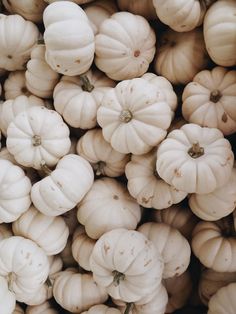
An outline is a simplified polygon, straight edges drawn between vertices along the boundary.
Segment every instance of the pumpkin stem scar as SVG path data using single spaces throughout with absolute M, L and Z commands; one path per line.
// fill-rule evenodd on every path
M 215 90 L 213 90 L 210 95 L 210 101 L 216 103 L 219 101 L 222 96 L 220 92 L 221 91 Z
M 46 163 L 43 159 L 40 164 L 41 164 L 41 169 L 46 175 L 50 175 L 52 171 L 46 164 Z
M 193 158 L 198 158 L 202 156 L 203 154 L 204 156 L 204 148 L 199 145 L 199 142 L 194 142 L 196 143 L 193 143 L 192 147 L 188 150 L 188 154 Z
M 121 122 L 127 123 L 131 121 L 133 116 L 132 115 L 131 111 L 127 109 L 124 109 L 120 114 L 119 118 Z
M 97 176 L 104 175 L 104 168 L 106 165 L 106 163 L 102 161 L 100 161 L 93 166 L 93 167 Z
M 124 314 L 129 314 L 129 313 L 133 306 L 133 303 L 127 303 L 126 308 Z
M 81 74 L 80 79 L 82 83 L 82 87 L 83 91 L 91 92 L 94 88 L 94 87 L 90 82 L 87 76 L 86 75 L 82 75 Z
M 34 135 L 32 138 L 32 145 L 35 146 L 40 146 L 41 144 L 41 137 L 38 135 Z
M 125 275 L 122 273 L 117 271 L 117 270 L 113 270 L 115 271 L 112 271 L 113 277 L 114 275 L 113 282 L 115 286 L 118 286 L 120 283 L 120 281 L 125 279 Z

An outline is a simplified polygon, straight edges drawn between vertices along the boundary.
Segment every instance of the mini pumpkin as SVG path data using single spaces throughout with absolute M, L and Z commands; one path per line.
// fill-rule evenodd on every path
M 8 76 L 4 82 L 3 88 L 4 90 L 4 96 L 6 100 L 15 98 L 18 96 L 24 95 L 26 96 L 30 96 L 31 94 L 28 90 L 26 86 L 25 71 L 26 70 L 16 70 L 18 71 L 14 71 L 10 72 Z
M 81 313 L 82 314 L 121 314 L 121 312 L 117 309 L 113 307 L 108 307 L 107 305 L 103 304 L 100 304 L 92 306 L 89 310 Z
M 235 283 L 231 283 L 226 286 L 219 289 L 211 298 L 208 305 L 208 310 L 207 314 L 233 314 L 235 313 L 236 305 L 236 301 L 235 297 L 236 291 L 236 283 L 234 282 Z
M 1 309 L 1 314 L 8 314 L 13 313 L 16 303 L 16 298 L 14 292 L 10 291 L 8 287 L 8 283 L 7 279 L 2 276 L 0 276 L 0 291 Z

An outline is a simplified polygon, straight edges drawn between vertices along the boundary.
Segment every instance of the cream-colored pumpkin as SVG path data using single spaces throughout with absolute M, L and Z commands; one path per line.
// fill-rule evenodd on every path
M 185 32 L 190 31 L 202 24 L 205 13 L 207 9 L 206 2 L 210 1 L 194 0 L 153 0 L 153 4 L 156 10 L 156 13 L 158 17 L 163 23 L 167 25 L 174 30 L 178 32 Z
M 53 93 L 54 105 L 57 112 L 61 114 L 65 121 L 72 127 L 86 129 L 91 129 L 97 125 L 97 110 L 101 104 L 104 94 L 116 85 L 116 84 L 103 73 L 97 70 L 89 70 L 89 71 L 80 76 L 71 77 L 63 76 L 59 83 L 56 86 Z
M 59 216 L 60 217 L 50 217 L 45 215 L 41 213 L 32 205 L 28 210 L 19 217 L 12 225 L 14 235 L 21 236 L 33 240 L 39 246 L 44 250 L 47 255 L 54 255 L 59 253 L 65 248 L 68 236 L 69 236 L 69 230 L 63 218 Z
M 8 282 L 9 290 L 15 293 L 16 299 L 23 294 L 30 294 L 39 289 L 43 284 L 46 280 L 49 273 L 49 264 L 48 259 L 44 251 L 39 247 L 31 240 L 18 236 L 14 236 L 0 241 L 0 275 L 6 278 Z
M 168 184 L 160 178 L 156 172 L 156 149 L 153 149 L 152 151 L 146 154 L 138 156 L 132 154 L 131 161 L 125 166 L 125 173 L 128 180 L 128 185 L 127 185 L 129 192 L 137 201 L 141 205 L 148 208 L 163 209 L 169 207 L 173 204 L 179 203 L 181 201 L 187 196 L 187 193 L 178 190 Z
M 13 234 L 11 226 L 11 224 L 1 223 L 0 226 L 0 241 L 6 238 L 8 238 L 12 236 Z
M 139 226 L 137 230 L 146 236 L 149 240 L 153 242 L 155 246 L 160 253 L 164 262 L 163 279 L 179 276 L 184 273 L 189 265 L 190 261 L 191 250 L 190 246 L 188 242 L 180 232 L 176 229 L 168 225 L 163 223 L 148 222 Z
M 139 155 L 149 152 L 152 148 L 160 143 L 166 135 L 171 122 L 171 111 L 169 106 L 165 101 L 159 100 L 159 91 L 149 82 L 141 78 L 136 78 L 129 80 L 125 80 L 117 84 L 117 86 L 105 94 L 102 103 L 97 112 L 97 121 L 102 128 L 104 139 L 109 142 L 114 149 L 122 153 L 131 153 Z
M 141 78 L 142 78 L 153 84 L 157 89 L 159 92 L 160 96 L 160 100 L 165 101 L 166 101 L 168 105 L 169 105 L 172 112 L 172 119 L 174 118 L 175 112 L 176 109 L 178 104 L 177 97 L 177 96 L 174 90 L 173 89 L 172 85 L 165 77 L 156 75 L 156 74 L 150 72 L 146 72 Z
M 62 74 L 73 76 L 81 74 L 88 71 L 93 61 L 95 49 L 95 43 L 93 31 L 86 14 L 81 7 L 74 3 L 69 1 L 59 1 L 48 5 L 44 11 L 43 16 L 43 20 L 45 28 L 44 39 L 46 48 L 45 59 L 52 69 Z
M 31 107 L 36 106 L 44 106 L 44 104 L 43 100 L 39 98 L 32 95 L 30 96 L 20 95 L 13 99 L 9 99 L 1 103 L 0 104 L 0 128 L 2 132 L 6 137 L 7 135 L 7 129 L 9 125 L 14 119 L 18 114 L 26 110 Z
M 236 24 L 236 4 L 235 0 L 218 0 L 209 8 L 205 16 L 203 25 L 203 29 L 205 44 L 209 55 L 214 62 L 219 65 L 224 66 L 232 66 L 236 65 L 236 38 L 235 34 Z
M 184 89 L 182 96 L 183 101 L 182 110 L 183 117 L 189 122 L 198 124 L 202 126 L 219 128 L 222 131 L 224 135 L 229 135 L 236 132 L 236 112 L 235 108 L 236 94 L 236 70 L 229 70 L 219 66 L 209 70 L 204 70 L 198 73 L 188 85 Z
M 101 25 L 104 20 L 108 18 L 117 11 L 117 7 L 115 1 L 113 0 L 95 0 L 97 1 L 93 1 L 87 5 L 84 9 L 84 10 L 86 14 L 89 19 L 91 26 L 95 35 L 98 33 L 100 25 Z
M 225 286 L 232 282 L 236 282 L 236 272 L 217 272 L 211 269 L 204 269 L 201 273 L 198 288 L 198 293 L 203 304 L 207 305 L 210 299 L 220 288 Z
M 0 277 L 0 292 L 1 310 L 1 314 L 9 314 L 13 313 L 15 306 L 16 302 L 16 298 L 14 293 L 8 289 L 8 283 L 7 279 L 1 276 Z
M 121 176 L 125 171 L 125 167 L 130 158 L 129 154 L 123 154 L 118 152 L 114 149 L 112 147 L 104 138 L 102 134 L 102 130 L 97 128 L 89 130 L 78 140 L 76 148 L 77 154 L 89 161 L 94 170 L 94 171 L 97 176 L 101 175 L 105 176 L 114 177 Z
M 107 74 L 107 76 L 115 80 L 123 80 L 135 78 L 140 76 L 147 72 L 148 68 L 154 57 L 156 37 L 154 32 L 145 18 L 139 15 L 135 15 L 131 13 L 123 11 L 114 14 L 100 25 L 99 32 L 95 38 L 95 64 L 99 69 Z
M 234 156 L 231 147 L 230 142 L 224 138 L 222 133 L 219 129 L 203 127 L 195 124 L 185 124 L 179 129 L 174 130 L 168 134 L 167 138 L 159 145 L 157 152 L 157 161 L 156 165 L 159 176 L 165 180 L 169 184 L 180 190 L 190 193 L 207 194 L 224 185 L 229 179 L 231 175 L 234 161 Z
M 27 89 L 33 94 L 39 97 L 46 98 L 52 98 L 54 88 L 60 78 L 59 74 L 50 67 L 45 60 L 45 45 L 37 45 L 32 49 L 31 53 L 31 57 L 26 66 L 27 68 L 26 73 L 25 71 L 26 85 Z
M 156 58 L 154 62 L 154 66 L 156 73 L 164 77 L 174 84 L 185 84 L 189 83 L 198 72 L 206 67 L 208 61 L 207 58 L 202 31 L 198 28 L 189 32 L 183 33 L 179 33 L 172 30 L 168 29 L 163 33 L 159 41 L 159 47 L 157 50 Z
M 194 214 L 199 217 L 203 220 L 208 221 L 214 221 L 222 218 L 228 215 L 234 211 L 236 204 L 236 167 L 234 167 L 231 174 L 230 179 L 221 187 L 208 194 L 191 194 L 189 198 L 189 205 Z
M 31 94 L 28 90 L 26 86 L 25 71 L 26 70 L 16 70 L 18 71 L 14 71 L 10 72 L 8 76 L 4 82 L 3 88 L 4 90 L 4 98 L 7 100 L 16 98 L 16 97 L 21 95 L 30 96 Z
M 212 296 L 209 302 L 208 306 L 208 310 L 207 314 L 235 314 L 236 308 L 236 297 L 235 299 L 236 291 L 236 282 L 232 283 L 228 285 L 219 289 L 216 293 L 216 294 Z
M 165 313 L 172 313 L 181 308 L 187 303 L 191 295 L 193 289 L 193 285 L 191 277 L 189 272 L 188 270 L 184 272 L 184 273 L 177 277 L 170 278 L 163 280 L 163 283 L 167 291 L 168 295 L 168 302 Z
M 31 185 L 30 179 L 26 176 L 23 170 L 18 166 L 7 160 L 0 159 L 0 223 L 4 222 L 8 223 L 14 221 L 23 213 L 30 207 L 31 201 L 30 197 Z
M 19 307 L 21 306 L 17 303 L 14 310 L 12 314 L 25 314 L 25 311 L 21 308 L 23 307 Z
M 149 20 L 153 20 L 157 18 L 154 6 L 153 5 L 153 1 L 151 0 L 133 0 L 129 1 L 125 0 L 118 0 L 118 5 L 121 11 L 128 11 L 134 14 L 140 15 L 144 17 Z
M 225 228 L 223 221 L 219 220 L 218 222 L 208 222 L 202 221 L 197 224 L 193 231 L 192 245 L 191 243 L 193 252 L 195 255 L 205 267 L 210 268 L 216 271 L 221 272 L 236 272 L 236 239 L 234 235 L 228 230 L 228 226 Z M 231 225 L 231 222 L 228 223 Z
M 81 313 L 82 314 L 121 314 L 121 312 L 117 309 L 113 307 L 108 307 L 107 305 L 103 304 L 100 304 L 92 306 L 89 310 Z
M 41 0 L 3 0 L 2 3 L 9 13 L 14 14 L 18 14 L 25 18 L 27 20 L 34 22 L 40 22 L 42 19 L 43 10 L 45 9 L 46 5 L 45 1 Z
M 161 255 L 156 249 L 153 243 L 147 239 L 144 235 L 137 231 L 133 230 L 122 229 L 114 229 L 102 235 L 96 242 L 90 258 L 90 266 L 93 273 L 93 277 L 99 286 L 105 287 L 109 295 L 115 299 L 120 299 L 126 302 L 134 302 L 138 301 L 142 298 L 151 294 L 157 289 L 161 282 L 163 269 L 163 261 Z
M 93 249 L 96 242 L 96 240 L 90 238 L 87 234 L 84 227 L 80 225 L 79 225 L 75 231 L 73 235 L 72 242 L 72 254 L 74 258 L 82 268 L 88 271 L 90 271 L 90 265 L 89 260 Z
M 39 305 L 33 306 L 27 306 L 25 313 L 26 314 L 59 314 L 58 310 L 54 308 L 53 307 L 48 301 L 45 302 Z
M 0 67 L 5 69 L 9 71 L 20 70 L 24 69 L 24 66 L 30 57 L 30 53 L 32 48 L 37 42 L 39 36 L 39 32 L 37 26 L 30 21 L 27 21 L 21 16 L 17 14 L 13 15 L 3 15 L 3 13 L 0 17 Z
M 19 164 L 28 167 L 32 167 L 36 169 L 41 169 L 42 163 L 44 163 L 49 166 L 53 166 L 56 165 L 59 159 L 68 153 L 71 144 L 69 136 L 69 128 L 64 122 L 62 118 L 56 111 L 47 109 L 46 107 L 38 106 L 33 106 L 18 114 L 9 125 L 7 131 L 7 147 L 9 151 L 14 157 Z
M 137 225 L 141 218 L 141 208 L 137 203 L 130 195 L 124 185 L 112 178 L 104 177 L 96 180 L 89 191 L 78 205 L 77 217 L 79 222 L 85 226 L 86 233 L 93 239 L 97 239 L 106 232 L 116 228 L 136 229 Z
M 58 274 L 54 282 L 53 287 L 53 294 L 56 301 L 60 306 L 69 311 L 73 313 L 80 313 L 83 311 L 88 310 L 91 306 L 105 302 L 107 300 L 108 296 L 104 288 L 96 284 L 96 282 L 94 281 L 91 273 L 81 274 L 75 270 L 71 269 L 66 269 Z
M 161 211 L 153 211 L 152 216 L 152 221 L 167 224 L 181 232 L 181 233 L 185 238 L 190 239 L 192 234 L 193 229 L 198 221 L 197 217 L 196 217 L 188 207 L 181 205 L 172 205 L 172 206 Z
M 48 216 L 58 216 L 74 208 L 83 198 L 90 189 L 93 183 L 94 177 L 92 168 L 88 162 L 80 156 L 73 154 L 69 154 L 61 158 L 56 167 L 48 176 L 34 184 L 31 190 L 31 198 L 34 205 L 39 211 Z

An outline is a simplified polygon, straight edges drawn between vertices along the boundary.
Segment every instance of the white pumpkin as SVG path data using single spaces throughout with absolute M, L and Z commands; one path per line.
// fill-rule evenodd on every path
M 90 266 L 93 273 L 93 278 L 98 285 L 104 287 L 110 296 L 115 299 L 120 299 L 126 302 L 135 302 L 152 293 L 157 289 L 161 282 L 163 269 L 163 261 L 161 255 L 156 249 L 153 243 L 147 239 L 144 235 L 137 231 L 124 229 L 114 229 L 102 235 L 96 242 L 90 258 Z
M 44 11 L 43 16 L 43 20 L 45 28 L 44 36 L 44 40 L 46 48 L 45 58 L 47 63 L 49 64 L 51 68 L 59 73 L 71 76 L 78 75 L 88 71 L 93 61 L 95 49 L 95 43 L 93 31 L 90 25 L 86 14 L 80 6 L 72 2 L 66 1 L 59 1 L 48 5 Z
M 7 100 L 16 98 L 16 97 L 21 95 L 30 96 L 31 94 L 28 90 L 26 86 L 25 71 L 26 70 L 16 70 L 18 71 L 14 71 L 10 72 L 8 76 L 4 82 L 3 88 L 4 90 L 4 98 Z
M 32 167 L 36 169 L 41 169 L 43 162 L 48 166 L 52 166 L 56 165 L 59 159 L 68 153 L 71 144 L 69 136 L 69 128 L 64 122 L 62 118 L 56 111 L 47 109 L 46 107 L 38 106 L 33 106 L 18 114 L 9 125 L 7 131 L 7 147 L 9 151 L 14 157 L 19 164 L 28 167 Z
M 228 285 L 219 289 L 211 298 L 208 305 L 208 310 L 207 314 L 234 314 L 236 309 L 236 297 L 235 299 L 236 291 L 236 282 L 232 283 Z
M 124 0 L 118 0 L 118 5 L 121 11 L 128 11 L 133 13 L 134 14 L 140 15 L 144 17 L 149 20 L 153 20 L 157 18 L 154 6 L 153 5 L 153 0 L 128 0 L 130 1 Z
M 121 176 L 125 171 L 125 167 L 130 158 L 129 154 L 123 154 L 118 152 L 114 149 L 112 147 L 104 138 L 102 134 L 102 130 L 97 128 L 89 130 L 82 136 L 80 138 L 77 143 L 76 150 L 79 155 L 89 161 L 95 172 L 97 176 L 101 175 L 105 176 L 114 177 Z
M 89 71 L 80 76 L 71 77 L 63 76 L 59 83 L 56 86 L 53 93 L 54 103 L 55 110 L 60 113 L 66 122 L 72 127 L 86 129 L 91 129 L 97 125 L 97 110 L 101 104 L 104 94 L 116 85 L 115 83 L 101 72 L 97 70 L 89 70 Z
M 224 135 L 229 135 L 236 132 L 236 113 L 234 105 L 236 100 L 236 70 L 228 70 L 225 68 L 217 66 L 211 70 L 204 70 L 198 73 L 193 79 L 193 81 L 186 85 L 183 92 L 182 97 L 183 102 L 182 107 L 182 113 L 186 121 L 208 127 L 214 127 L 220 129 Z
M 178 189 L 190 193 L 207 194 L 224 185 L 229 179 L 231 175 L 234 161 L 234 156 L 231 147 L 230 142 L 224 138 L 222 132 L 214 128 L 201 127 L 195 124 L 185 124 L 179 129 L 174 130 L 168 134 L 167 138 L 159 145 L 157 152 L 157 161 L 156 165 L 158 174 L 168 183 Z
M 12 225 L 14 235 L 21 236 L 33 240 L 39 246 L 44 250 L 47 255 L 54 255 L 59 253 L 65 248 L 66 244 L 69 234 L 69 230 L 63 218 L 61 217 L 50 217 L 45 215 L 41 213 L 32 205 L 28 210 L 19 217 Z
M 82 314 L 121 314 L 121 312 L 117 309 L 113 307 L 108 307 L 107 305 L 103 304 L 100 304 L 92 306 L 89 310 L 81 313 Z
M 0 223 L 4 222 L 8 223 L 14 221 L 23 213 L 30 207 L 31 201 L 30 197 L 31 185 L 30 179 L 26 176 L 23 170 L 18 166 L 7 160 L 0 159 Z
M 127 186 L 130 194 L 136 199 L 138 203 L 144 207 L 149 208 L 162 209 L 170 207 L 173 204 L 179 203 L 181 201 L 187 196 L 187 193 L 178 190 L 172 186 L 167 183 L 159 177 L 156 171 L 156 149 L 153 149 L 152 151 L 146 154 L 137 156 L 133 154 L 130 162 L 128 162 L 125 168 L 125 173 L 128 180 L 128 184 Z
M 52 98 L 54 88 L 60 78 L 59 74 L 50 67 L 45 60 L 45 45 L 37 45 L 32 49 L 31 54 L 30 60 L 26 64 L 27 69 L 25 73 L 26 85 L 27 89 L 33 94 L 39 97 L 46 98 Z
M 135 15 L 131 13 L 122 11 L 122 12 L 114 13 L 111 17 L 103 21 L 99 28 L 99 31 L 95 38 L 95 64 L 99 69 L 107 74 L 107 76 L 115 80 L 125 80 L 135 78 L 140 76 L 147 72 L 149 65 L 154 58 L 156 37 L 154 32 L 145 18 L 139 15 Z
M 39 305 L 33 306 L 27 306 L 25 313 L 26 314 L 59 314 L 58 310 L 52 307 L 52 305 L 47 301 Z
M 51 173 L 51 174 L 33 185 L 31 191 L 31 198 L 34 205 L 39 211 L 48 216 L 58 216 L 74 208 L 83 198 L 90 189 L 93 183 L 94 177 L 92 168 L 88 162 L 80 156 L 73 154 L 69 154 L 61 158 L 56 167 Z
M 139 155 L 149 152 L 152 148 L 160 143 L 166 135 L 171 122 L 171 111 L 169 106 L 165 101 L 159 100 L 159 91 L 152 84 L 141 78 L 136 78 L 129 80 L 125 80 L 117 84 L 117 86 L 105 94 L 102 103 L 97 112 L 97 121 L 102 128 L 104 139 L 109 142 L 114 149 L 122 153 L 131 153 Z
M 39 33 L 38 29 L 35 24 L 30 21 L 26 21 L 23 17 L 17 14 L 7 16 L 2 14 L 0 17 L 0 67 L 5 69 L 9 71 L 19 70 L 23 70 L 26 63 L 30 57 L 30 53 L 34 45 L 36 44 L 39 37 Z
M 116 228 L 136 229 L 137 225 L 141 218 L 141 208 L 137 203 L 130 195 L 124 185 L 112 178 L 105 177 L 100 179 L 95 180 L 90 190 L 78 205 L 77 217 L 79 222 L 85 226 L 86 233 L 93 239 L 97 239 L 106 232 Z
M 9 286 L 9 290 L 15 294 L 16 300 L 23 294 L 30 294 L 39 289 L 43 284 L 46 280 L 49 273 L 49 264 L 48 259 L 44 251 L 40 248 L 31 240 L 18 236 L 14 236 L 0 241 L 0 276 L 6 277 Z
M 13 313 L 16 303 L 16 298 L 14 292 L 10 291 L 8 287 L 8 283 L 7 279 L 1 276 L 0 277 L 0 294 L 1 310 L 1 314 L 9 314 Z

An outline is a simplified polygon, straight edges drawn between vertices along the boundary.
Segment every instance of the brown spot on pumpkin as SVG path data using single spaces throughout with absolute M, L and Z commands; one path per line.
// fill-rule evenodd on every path
M 60 68 L 60 65 L 58 64 L 57 63 L 56 67 Z
M 171 201 L 169 199 L 168 204 L 169 205 L 171 205 Z
M 77 59 L 75 62 L 79 64 L 81 62 L 80 59 Z
M 223 122 L 226 123 L 228 119 L 227 114 L 224 112 L 221 119 L 222 119 Z
M 142 198 L 142 203 L 146 204 L 150 202 L 151 198 L 152 200 L 154 196 L 151 196 L 147 198 L 143 197 Z
M 136 50 L 135 52 L 134 50 L 134 57 L 139 57 L 141 53 L 140 50 Z
M 181 177 L 181 173 L 178 169 L 174 169 L 174 173 L 176 177 Z
M 147 261 L 144 265 L 144 267 L 148 266 L 151 262 L 153 260 L 151 259 Z
M 63 187 L 61 183 L 58 181 L 56 183 L 61 189 Z
M 113 199 L 116 200 L 120 199 L 119 198 L 117 195 L 113 195 Z
M 110 246 L 105 244 L 104 245 L 104 249 L 106 255 L 110 249 Z
M 8 60 L 9 59 L 12 59 L 13 58 L 12 55 L 7 55 Z

